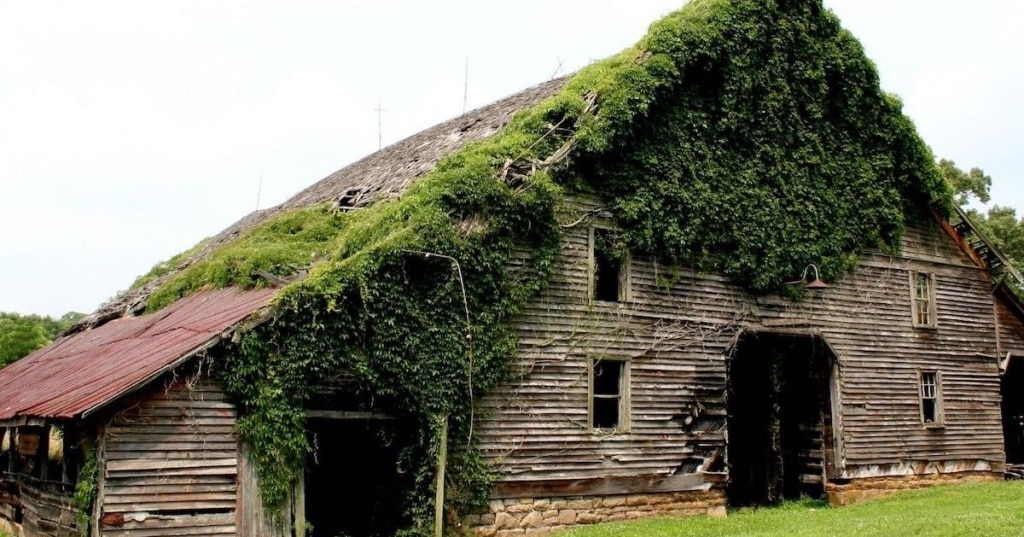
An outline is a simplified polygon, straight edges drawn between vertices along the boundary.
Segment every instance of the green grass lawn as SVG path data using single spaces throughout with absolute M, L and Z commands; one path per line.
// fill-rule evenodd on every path
M 753 536 L 843 536 L 860 537 L 883 536 L 948 536 L 995 537 L 1024 536 L 1024 481 L 946 486 L 903 492 L 887 498 L 845 507 L 829 507 L 818 503 L 796 502 L 772 508 L 730 511 L 726 519 L 714 519 L 703 517 L 649 519 L 642 521 L 585 526 L 557 533 L 558 537 L 657 537 L 680 536 L 694 537 Z

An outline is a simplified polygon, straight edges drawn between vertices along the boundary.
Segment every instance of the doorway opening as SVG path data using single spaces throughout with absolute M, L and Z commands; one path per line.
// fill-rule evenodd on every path
M 1001 378 L 1002 406 L 1002 414 L 1006 460 L 1011 474 L 1024 476 L 1024 357 L 1013 355 L 1008 357 L 1005 369 Z
M 768 505 L 804 496 L 823 498 L 824 486 L 834 460 L 830 387 L 835 358 L 820 336 L 765 333 L 751 333 L 743 336 L 734 348 L 729 360 L 728 403 L 728 438 L 727 455 L 730 479 L 726 494 L 732 506 Z
M 401 511 L 401 487 L 399 467 L 400 449 L 407 444 L 408 431 L 399 420 L 372 418 L 311 418 L 306 422 L 311 450 L 307 457 L 305 480 L 305 514 L 308 525 L 306 537 L 376 537 L 391 536 L 407 522 Z

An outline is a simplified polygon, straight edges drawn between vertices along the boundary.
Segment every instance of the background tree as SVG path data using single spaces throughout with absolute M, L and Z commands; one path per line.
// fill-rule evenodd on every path
M 48 316 L 32 315 L 24 315 L 12 312 L 0 312 L 0 367 L 3 367 L 43 347 L 86 315 L 78 312 L 69 312 L 57 319 Z
M 988 210 L 986 215 L 977 215 L 981 217 L 979 223 L 984 233 L 994 242 L 996 247 L 1019 269 L 1024 269 L 1024 217 L 1018 219 L 1015 208 L 1006 206 L 995 205 Z
M 1017 269 L 1024 269 L 1024 217 L 1018 218 L 1014 207 L 994 205 L 985 212 L 967 206 L 973 198 L 986 205 L 990 200 L 990 188 L 993 180 L 981 169 L 976 167 L 967 172 L 958 168 L 952 160 L 941 159 L 937 165 L 941 176 L 953 187 L 956 203 L 967 212 L 969 217 L 994 244 L 1010 261 Z
M 975 167 L 968 172 L 959 169 L 952 160 L 941 159 L 938 163 L 939 174 L 953 187 L 956 202 L 961 208 L 968 204 L 972 196 L 982 203 L 987 204 L 990 200 L 990 189 L 992 182 L 991 177 L 985 174 L 982 169 Z

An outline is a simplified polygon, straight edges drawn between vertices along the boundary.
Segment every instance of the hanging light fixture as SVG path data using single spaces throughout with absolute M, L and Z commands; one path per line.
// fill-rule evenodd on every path
M 813 264 L 809 264 L 804 270 L 801 280 L 805 289 L 816 290 L 826 289 L 830 287 L 827 283 L 820 279 L 817 266 Z M 808 269 L 810 269 L 813 268 L 814 279 L 807 283 L 807 277 Z
M 792 285 L 801 284 L 805 289 L 814 290 L 820 290 L 832 287 L 820 279 L 818 267 L 813 263 L 807 265 L 803 271 L 801 279 L 796 281 L 788 282 L 788 284 Z M 813 268 L 813 279 L 810 281 L 807 280 L 808 272 Z

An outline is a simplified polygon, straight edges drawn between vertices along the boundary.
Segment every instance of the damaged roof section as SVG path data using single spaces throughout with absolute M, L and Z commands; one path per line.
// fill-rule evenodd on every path
M 115 320 L 96 328 L 69 335 L 7 367 L 0 370 L 0 424 L 19 424 L 39 420 L 63 420 L 87 415 L 149 382 L 154 378 L 220 341 L 236 326 L 266 305 L 277 289 L 244 292 L 230 288 L 221 290 L 201 292 L 180 301 L 157 313 Z
M 558 93 L 570 78 L 566 76 L 550 80 L 420 132 L 346 166 L 312 185 L 278 206 L 253 212 L 209 239 L 169 271 L 136 288 L 131 289 L 105 304 L 70 330 L 93 328 L 114 319 L 137 313 L 145 309 L 146 300 L 158 288 L 191 264 L 208 257 L 219 248 L 233 241 L 247 231 L 288 210 L 334 201 L 343 210 L 363 207 L 377 200 L 397 197 L 418 179 L 433 170 L 441 159 L 470 143 L 491 137 L 508 124 L 516 113 Z

